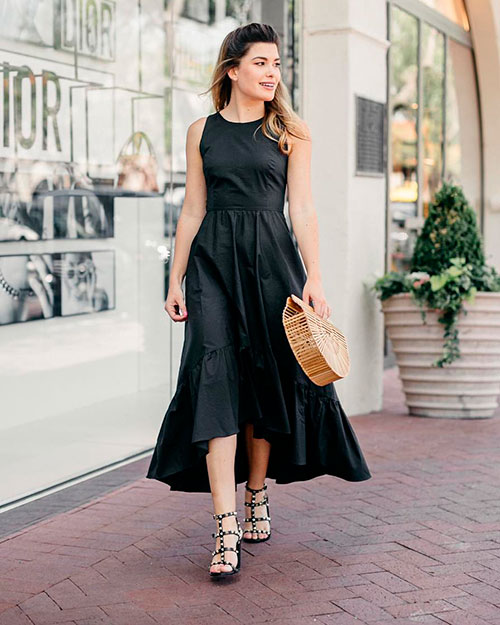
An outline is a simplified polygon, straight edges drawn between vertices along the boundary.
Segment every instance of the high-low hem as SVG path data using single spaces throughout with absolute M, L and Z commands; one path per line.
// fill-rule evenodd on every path
M 269 403 L 268 388 L 253 396 L 254 403 L 250 402 L 249 388 L 255 389 L 269 373 L 265 367 L 265 353 L 248 346 L 238 350 L 232 343 L 206 352 L 189 371 L 183 372 L 159 433 L 157 445 L 146 477 L 158 480 L 170 486 L 171 490 L 190 492 L 210 492 L 206 458 L 210 439 L 237 435 L 235 466 L 235 483 L 239 484 L 248 480 L 248 464 L 245 435 L 245 425 L 250 422 L 254 427 L 254 437 L 267 440 L 272 446 L 266 476 L 280 484 L 309 480 L 324 475 L 329 475 L 353 482 L 367 480 L 371 475 L 359 450 L 358 442 L 332 385 L 318 387 L 308 379 L 293 378 L 292 393 L 280 388 L 275 406 L 284 402 L 282 414 L 273 414 L 274 424 L 266 420 L 265 405 Z M 253 381 L 245 377 L 242 371 L 252 371 Z M 230 384 L 220 384 L 229 379 Z

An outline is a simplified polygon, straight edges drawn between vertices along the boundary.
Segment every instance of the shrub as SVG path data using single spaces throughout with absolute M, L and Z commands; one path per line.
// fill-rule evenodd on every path
M 445 182 L 435 195 L 434 202 L 430 205 L 428 217 L 416 242 L 411 262 L 410 272 L 422 271 L 434 275 L 439 274 L 449 267 L 451 258 L 465 258 L 465 263 L 472 265 L 473 270 L 479 272 L 485 264 L 482 241 L 477 225 L 475 213 L 467 201 L 461 187 Z
M 467 313 L 463 308 L 463 301 L 473 302 L 477 291 L 500 291 L 500 276 L 495 269 L 485 263 L 482 240 L 477 225 L 475 213 L 468 203 L 460 186 L 444 183 L 436 194 L 421 232 L 416 242 L 409 273 L 390 272 L 377 279 L 371 287 L 382 301 L 395 294 L 408 292 L 420 308 L 424 324 L 426 317 L 425 308 L 439 310 L 442 314 L 437 320 L 444 325 L 444 349 L 442 357 L 436 360 L 432 365 L 440 367 L 451 363 L 460 357 L 459 341 L 457 324 L 460 312 Z

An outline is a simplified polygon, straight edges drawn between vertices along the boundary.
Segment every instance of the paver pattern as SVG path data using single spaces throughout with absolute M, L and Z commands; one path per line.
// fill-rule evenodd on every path
M 490 420 L 427 419 L 407 416 L 396 370 L 386 371 L 384 411 L 351 418 L 374 478 L 357 484 L 326 476 L 285 486 L 268 481 L 273 533 L 271 540 L 258 545 L 244 544 L 241 574 L 214 582 L 207 574 L 215 529 L 209 494 L 177 493 L 158 482 L 143 478 L 90 502 L 5 537 L 0 543 L 0 625 L 183 625 L 271 623 L 275 625 L 396 625 L 412 623 L 435 625 L 500 625 L 500 412 Z M 238 487 L 238 509 L 243 517 L 243 486 Z

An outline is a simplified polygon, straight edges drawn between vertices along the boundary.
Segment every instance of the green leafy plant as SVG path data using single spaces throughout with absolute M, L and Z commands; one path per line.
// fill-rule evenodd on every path
M 462 257 L 478 271 L 485 265 L 485 260 L 482 242 L 477 225 L 476 214 L 467 201 L 461 188 L 455 185 L 445 182 L 435 195 L 434 200 L 430 205 L 429 212 L 415 246 L 411 262 L 410 271 L 423 271 L 432 275 L 440 273 L 449 267 L 451 258 Z
M 460 357 L 459 341 L 457 324 L 461 312 L 468 313 L 462 306 L 465 301 L 473 303 L 477 291 L 500 291 L 500 276 L 493 267 L 486 265 L 481 237 L 477 227 L 475 213 L 468 203 L 460 186 L 444 183 L 436 194 L 421 232 L 416 242 L 409 273 L 390 272 L 377 279 L 371 287 L 382 301 L 398 293 L 410 293 L 413 300 L 420 308 L 424 324 L 426 319 L 426 309 L 440 311 L 438 321 L 444 325 L 444 347 L 442 356 L 432 364 L 439 367 L 451 363 Z

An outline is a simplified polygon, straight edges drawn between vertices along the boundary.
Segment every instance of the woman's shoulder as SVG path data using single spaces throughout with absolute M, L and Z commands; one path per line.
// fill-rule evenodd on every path
M 292 117 L 291 122 L 289 129 L 289 134 L 291 134 L 291 140 L 298 138 L 304 140 L 311 140 L 311 134 L 309 126 L 305 120 L 301 118 L 298 114 L 294 113 Z M 300 135 L 297 138 L 296 135 Z
M 193 146 L 197 146 L 201 153 L 203 150 L 203 138 L 205 134 L 205 129 L 209 120 L 214 115 L 210 115 L 199 118 L 190 124 L 187 131 L 187 137 L 186 141 L 188 145 L 192 144 Z
M 191 135 L 201 137 L 201 133 L 202 134 L 207 121 L 210 116 L 206 116 L 199 118 L 191 123 L 188 128 L 188 136 Z

